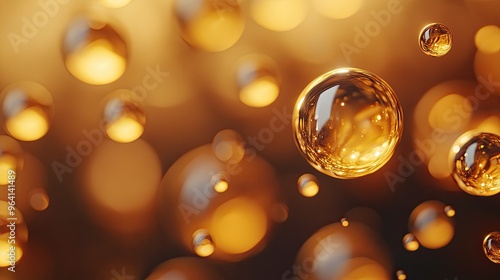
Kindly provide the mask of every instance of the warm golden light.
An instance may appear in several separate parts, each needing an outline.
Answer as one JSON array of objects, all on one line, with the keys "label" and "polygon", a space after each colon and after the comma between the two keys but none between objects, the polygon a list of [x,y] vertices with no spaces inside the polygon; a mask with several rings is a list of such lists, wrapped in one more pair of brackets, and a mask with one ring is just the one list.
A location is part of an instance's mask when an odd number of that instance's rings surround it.
[{"label": "warm golden light", "polygon": [[263,27],[275,31],[285,31],[290,30],[298,26],[304,20],[308,13],[309,4],[307,0],[254,0],[250,2],[250,13],[253,20]]},{"label": "warm golden light", "polygon": [[93,85],[101,85],[108,84],[115,81],[121,77],[126,70],[127,62],[127,49],[124,39],[107,23],[99,19],[78,18],[72,22],[68,29],[64,38],[63,49],[64,60],[66,67],[71,74],[81,81]]},{"label": "warm golden light", "polygon": [[280,90],[276,80],[272,77],[269,76],[267,77],[258,78],[242,88],[240,91],[240,100],[245,104],[251,107],[264,107],[269,105],[274,102],[277,98]]},{"label": "warm golden light", "polygon": [[447,205],[444,210],[447,216],[450,217],[454,217],[456,213],[455,209],[452,206],[448,205]]},{"label": "warm golden light", "polygon": [[[11,265],[11,261],[8,255],[11,251],[10,249],[11,249],[12,244],[8,244],[7,238],[2,238],[3,236],[0,236],[1,240],[0,241],[0,267],[8,267]],[[21,259],[23,256],[23,251],[21,247],[19,246],[15,246],[15,257],[13,257],[13,261],[14,263],[18,263]]]},{"label": "warm golden light", "polygon": [[228,189],[229,185],[227,181],[223,179],[217,179],[217,180],[214,185],[214,190],[219,193],[223,193],[224,192]]},{"label": "warm golden light", "polygon": [[379,263],[373,260],[363,257],[359,257],[348,260],[345,268],[345,272],[342,273],[342,277],[330,279],[338,279],[361,280],[368,280],[366,279],[375,280],[387,280],[391,279],[387,273],[386,269]]},{"label": "warm golden light", "polygon": [[398,270],[396,274],[397,278],[397,280],[406,280],[407,278],[406,273],[402,270]]},{"label": "warm golden light", "polygon": [[196,231],[193,235],[193,247],[196,254],[201,257],[207,257],[213,254],[215,250],[215,246],[213,242],[212,238],[207,230],[201,229]]},{"label": "warm golden light", "polygon": [[17,114],[7,119],[5,123],[5,127],[10,134],[17,139],[24,141],[32,141],[37,140],[44,136],[47,132],[49,128],[48,117],[42,109],[37,107],[28,107]]},{"label": "warm golden light", "polygon": [[113,140],[120,143],[126,143],[131,142],[139,138],[142,134],[145,128],[133,118],[125,116],[123,116],[108,125],[106,131],[107,135]]},{"label": "warm golden light", "polygon": [[306,197],[314,197],[319,191],[319,186],[317,182],[317,180],[315,176],[311,174],[305,174],[298,178],[298,187],[299,193]]},{"label": "warm golden light", "polygon": [[500,27],[493,25],[489,25],[481,28],[476,32],[474,40],[476,46],[478,50],[486,54],[494,54],[500,52]]},{"label": "warm golden light", "polygon": [[49,198],[46,192],[42,189],[35,189],[30,192],[29,205],[35,210],[39,211],[43,211],[48,208],[49,204]]},{"label": "warm golden light", "polygon": [[334,19],[342,19],[347,18],[353,15],[360,10],[364,3],[364,0],[334,0],[336,1],[328,0],[313,0],[313,3],[317,11],[324,16]]},{"label": "warm golden light", "polygon": [[196,48],[212,52],[219,52],[227,49],[234,45],[240,38],[243,33],[245,26],[245,21],[241,13],[239,1],[233,0],[177,0],[174,7],[175,15],[180,25],[182,38],[190,45]]},{"label": "warm golden light", "polygon": [[243,145],[243,140],[241,136],[236,132],[232,130],[226,129],[217,133],[212,142],[212,149],[216,157],[221,161],[225,162],[229,162],[229,161],[233,164],[240,162],[243,158],[245,154],[245,148]]},{"label": "warm golden light", "polygon": [[211,220],[211,228],[212,236],[216,243],[217,249],[230,254],[241,254],[246,252],[257,246],[260,241],[265,237],[267,229],[267,217],[265,212],[260,205],[251,199],[243,197],[238,197],[225,202],[216,209]]},{"label": "warm golden light", "polygon": [[120,8],[125,6],[129,4],[132,0],[99,0],[99,1],[101,4],[102,5],[109,8]]},{"label": "warm golden light", "polygon": [[406,250],[411,251],[416,251],[419,247],[420,245],[414,234],[410,233],[407,233],[403,238],[403,245]]},{"label": "warm golden light", "polygon": [[106,100],[103,111],[103,117],[106,133],[110,139],[120,143],[128,143],[136,140],[144,133],[144,126],[146,123],[146,115],[143,109],[136,102],[132,101],[132,92],[125,90],[118,90],[110,94],[110,96]]},{"label": "warm golden light", "polygon": [[0,155],[0,185],[6,185],[9,183],[8,174],[9,170],[11,170],[16,171],[17,161],[16,157],[10,154],[8,154],[4,153]]},{"label": "warm golden light", "polygon": [[343,227],[347,227],[349,225],[349,221],[345,218],[342,218],[341,220],[341,224]]},{"label": "warm golden light", "polygon": [[441,248],[449,244],[454,235],[454,227],[450,218],[444,213],[445,206],[443,203],[436,201],[428,201],[421,204],[414,209],[410,215],[409,224],[410,232],[414,234],[420,244],[429,249],[436,249]]},{"label": "warm golden light", "polygon": [[[429,113],[428,118],[429,125],[436,130],[438,129],[445,132],[453,132],[458,131],[464,128],[469,122],[471,118],[473,110],[469,100],[463,96],[456,94],[450,94],[441,98],[436,102],[433,105]],[[453,108],[455,107],[462,108],[459,112],[453,111],[449,108]],[[460,121],[456,121],[457,118]]]}]

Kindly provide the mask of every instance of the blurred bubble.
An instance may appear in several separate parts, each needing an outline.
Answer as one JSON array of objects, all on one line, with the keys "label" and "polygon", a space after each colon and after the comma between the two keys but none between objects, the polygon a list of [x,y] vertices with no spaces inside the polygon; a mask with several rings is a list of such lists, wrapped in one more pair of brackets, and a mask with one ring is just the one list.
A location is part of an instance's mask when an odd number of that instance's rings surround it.
[{"label": "blurred bubble", "polygon": [[[28,242],[28,230],[20,209],[16,208],[9,208],[9,202],[0,199],[0,254],[5,257],[0,258],[0,267],[7,267],[16,265],[22,258],[26,250]],[[15,238],[15,243],[11,242],[13,235]],[[15,223],[15,227],[9,226],[13,223]]]},{"label": "blurred bubble", "polygon": [[[298,26],[304,20],[308,13],[309,3],[305,0],[252,0],[250,3],[250,14],[253,20],[263,27],[275,31],[288,31]],[[286,10],[286,13],[282,12]]]},{"label": "blurred bubble", "polygon": [[217,133],[212,142],[212,148],[215,155],[220,161],[226,162],[231,161],[232,163],[236,163],[240,161],[244,157],[245,149],[243,145],[243,140],[241,136],[236,132],[232,130],[226,129]]},{"label": "blurred bubble", "polygon": [[208,231],[204,229],[201,229],[196,231],[193,235],[193,245],[194,251],[198,256],[203,257],[208,257],[214,252],[215,248],[212,238]]},{"label": "blurred bubble", "polygon": [[180,25],[181,35],[186,42],[193,47],[212,52],[224,51],[234,45],[240,38],[243,33],[245,26],[245,21],[242,14],[239,0],[175,0],[174,7],[175,16]]},{"label": "blurred bubble", "polygon": [[[463,128],[467,124],[468,124],[472,116],[472,106],[470,102],[466,97],[456,94],[450,94],[441,98],[434,104],[432,106],[429,113],[428,118],[429,125],[436,130],[438,129],[444,132],[453,132]],[[455,116],[452,114],[446,113],[448,108],[452,107],[455,106],[460,106],[463,108],[460,112],[461,121],[456,125],[450,125],[451,121],[456,122],[452,118]]]},{"label": "blurred bubble", "polygon": [[229,184],[227,180],[227,176],[223,174],[217,174],[212,177],[212,184],[215,191],[219,193],[222,193],[228,190]]},{"label": "blurred bubble", "polygon": [[474,58],[474,70],[477,80],[479,84],[475,94],[482,99],[481,100],[487,99],[493,94],[500,95],[500,87],[497,85],[500,81],[500,67],[497,66],[500,64],[500,51],[492,53],[485,53],[478,50]]},{"label": "blurred bubble", "polygon": [[483,247],[485,255],[487,256],[489,260],[495,263],[500,263],[500,233],[498,232],[492,232],[486,236],[483,242]]},{"label": "blurred bubble", "polygon": [[451,48],[452,44],[452,35],[450,30],[445,25],[437,23],[429,24],[422,29],[419,36],[419,44],[422,51],[429,56],[438,57],[442,56],[449,52]]},{"label": "blurred bubble", "polygon": [[341,220],[341,224],[344,228],[345,227],[349,226],[349,222],[346,218],[342,218]]},{"label": "blurred bubble", "polygon": [[403,270],[399,270],[396,272],[397,280],[406,280],[407,278],[406,274]]},{"label": "blurred bubble", "polygon": [[417,206],[412,212],[409,219],[409,231],[414,234],[420,244],[429,249],[436,249],[441,248],[449,244],[454,235],[454,226],[452,220],[447,216],[443,210],[446,206],[444,204],[438,201],[426,201]]},{"label": "blurred bubble", "polygon": [[276,63],[268,57],[261,55],[248,55],[238,60],[236,73],[239,92],[239,99],[248,106],[253,107],[264,107],[269,105],[277,99],[280,91],[280,86],[277,67]]},{"label": "blurred bubble", "polygon": [[178,258],[170,259],[157,266],[154,270],[145,280],[219,280],[223,279],[219,273],[217,273],[213,267],[203,259],[192,257],[182,257]]},{"label": "blurred bubble", "polygon": [[272,206],[272,210],[271,217],[273,221],[279,223],[284,222],[288,219],[289,211],[288,207],[286,204],[282,203],[277,203]]},{"label": "blurred bubble", "polygon": [[10,137],[4,135],[0,135],[0,186],[4,186],[9,184],[8,171],[12,170],[17,173],[22,170],[24,165],[24,161],[23,152],[21,147],[17,141]]},{"label": "blurred bubble", "polygon": [[30,205],[34,210],[39,211],[43,211],[47,209],[49,205],[49,197],[44,189],[40,188],[39,188],[32,190],[29,195]]},{"label": "blurred bubble", "polygon": [[500,52],[500,27],[493,25],[487,25],[489,26],[484,26],[477,31],[475,35],[474,41],[477,48],[480,51],[487,54],[492,54]]},{"label": "blurred bubble", "polygon": [[403,238],[403,244],[404,248],[408,251],[416,251],[419,247],[420,245],[414,234],[410,233],[407,233]]},{"label": "blurred bubble", "polygon": [[360,10],[364,3],[364,0],[338,0],[334,1],[328,0],[314,0],[313,3],[317,11],[324,16],[334,19],[344,19],[349,17],[353,15]]},{"label": "blurred bubble", "polygon": [[391,279],[390,274],[392,270],[389,258],[383,244],[377,234],[362,224],[353,221],[348,227],[344,227],[341,223],[336,223],[325,226],[309,237],[307,241],[303,244],[298,253],[295,262],[294,268],[288,271],[287,275],[290,279],[295,276],[301,279],[326,280],[354,279],[356,280],[369,279],[386,280]]},{"label": "blurred bubble", "polygon": [[133,93],[128,90],[119,90],[112,93],[105,99],[103,113],[104,126],[106,130],[106,133],[110,139],[120,143],[126,143],[134,141],[140,137],[143,133],[146,122],[146,115],[142,107],[138,103],[133,101]]},{"label": "blurred bubble", "polygon": [[319,191],[319,186],[317,182],[317,180],[315,176],[311,174],[304,174],[298,178],[298,187],[299,193],[306,197],[314,197]]},{"label": "blurred bubble", "polygon": [[125,6],[129,4],[132,0],[99,0],[100,4],[108,8],[120,8]]},{"label": "blurred bubble", "polygon": [[317,78],[307,86],[298,98],[293,114],[294,136],[298,147],[302,154],[313,167],[327,175],[338,178],[353,178],[363,176],[374,172],[383,166],[391,157],[402,134],[403,124],[403,116],[402,109],[395,93],[387,83],[376,75],[365,70],[350,68],[344,68],[331,71]]},{"label": "blurred bubble", "polygon": [[72,21],[67,30],[63,42],[63,56],[66,67],[71,74],[82,82],[93,85],[102,85],[111,83],[119,79],[125,71],[127,66],[127,46],[125,40],[107,20],[106,18],[92,14],[92,17],[78,17]]},{"label": "blurred bubble", "polygon": [[[204,228],[210,235],[214,244],[214,251],[208,258],[225,261],[239,261],[247,258],[261,251],[266,244],[274,223],[287,215],[276,209],[280,203],[277,196],[277,179],[271,166],[253,152],[246,151],[243,158],[235,163],[230,161],[224,162],[217,157],[212,143],[197,148],[180,157],[168,170],[161,182],[160,209],[163,219],[163,224],[173,240],[177,240],[184,249],[196,254],[193,248],[192,233]],[[214,184],[222,174],[229,187],[224,192],[218,192]]]},{"label": "blurred bubble", "polygon": [[489,196],[494,195],[500,192],[500,136],[491,133],[471,132],[461,136],[452,147],[451,155],[454,155],[453,164],[453,170],[452,174],[459,187],[466,192],[473,195],[482,196]]},{"label": "blurred bubble", "polygon": [[46,88],[37,83],[29,81],[24,81],[11,84],[3,90],[1,97],[3,124],[6,131],[13,137],[22,141],[32,141],[40,139],[48,132],[53,114],[53,103],[52,96]]},{"label": "blurred bubble", "polygon": [[454,217],[456,213],[455,209],[452,206],[448,205],[447,205],[444,210],[447,216],[450,217]]}]

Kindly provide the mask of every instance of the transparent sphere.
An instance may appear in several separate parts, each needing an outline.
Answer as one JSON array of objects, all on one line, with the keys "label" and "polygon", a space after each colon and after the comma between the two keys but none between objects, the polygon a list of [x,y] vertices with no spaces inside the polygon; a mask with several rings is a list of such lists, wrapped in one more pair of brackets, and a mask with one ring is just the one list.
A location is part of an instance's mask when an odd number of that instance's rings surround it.
[{"label": "transparent sphere", "polygon": [[245,26],[245,22],[240,5],[241,0],[176,0],[174,3],[174,10],[175,16],[179,24],[182,38],[191,46],[203,50],[213,52],[217,52],[225,50],[234,45],[240,38],[243,33]]},{"label": "transparent sphere", "polygon": [[53,114],[53,101],[50,92],[43,86],[37,83],[29,81],[25,81],[12,84],[4,89],[1,95],[1,105],[3,121],[3,125],[6,131],[13,137],[22,141],[34,141],[40,139],[48,132]]},{"label": "transparent sphere", "polygon": [[300,176],[297,182],[299,193],[305,197],[314,197],[319,191],[319,186],[317,180],[315,176],[311,174],[302,174],[304,175]]},{"label": "transparent sphere", "polygon": [[459,138],[456,143],[452,147],[452,152],[457,151],[453,160],[453,170],[452,174],[459,187],[466,192],[473,195],[482,196],[489,196],[494,195],[500,192],[500,136],[490,133],[467,133]]},{"label": "transparent sphere", "polygon": [[121,35],[109,24],[105,18],[77,17],[69,26],[65,34],[63,42],[63,53],[65,66],[72,75],[81,81],[93,85],[101,85],[108,84],[115,81],[121,77],[126,70],[127,62],[127,47],[125,41]]},{"label": "transparent sphere", "polygon": [[483,242],[483,247],[485,254],[492,262],[496,263],[500,263],[500,232],[492,232],[486,236]]},{"label": "transparent sphere", "polygon": [[446,246],[453,239],[454,233],[454,227],[452,219],[446,215],[445,210],[446,205],[438,201],[426,201],[417,206],[412,212],[409,219],[409,230],[423,247],[430,249],[437,249]]},{"label": "transparent sphere", "polygon": [[403,128],[403,112],[395,93],[387,83],[376,75],[364,70],[352,68],[344,68],[331,71],[317,78],[306,87],[299,97],[293,112],[293,130],[296,143],[300,151],[310,164],[319,171],[336,178],[353,178],[363,176],[374,172],[383,166],[393,154],[395,148],[401,137]]},{"label": "transparent sphere", "polygon": [[404,248],[408,251],[416,251],[419,247],[420,245],[414,234],[410,233],[407,233],[403,238],[403,244]]},{"label": "transparent sphere", "polygon": [[103,117],[106,133],[110,139],[120,143],[129,143],[139,138],[143,133],[146,122],[146,115],[142,107],[132,99],[132,92],[125,90],[119,90],[112,93],[104,102]]},{"label": "transparent sphere", "polygon": [[452,34],[450,30],[445,25],[437,23],[429,24],[422,29],[419,36],[419,44],[421,49],[425,54],[430,56],[437,57],[443,56],[449,52],[452,46]]}]

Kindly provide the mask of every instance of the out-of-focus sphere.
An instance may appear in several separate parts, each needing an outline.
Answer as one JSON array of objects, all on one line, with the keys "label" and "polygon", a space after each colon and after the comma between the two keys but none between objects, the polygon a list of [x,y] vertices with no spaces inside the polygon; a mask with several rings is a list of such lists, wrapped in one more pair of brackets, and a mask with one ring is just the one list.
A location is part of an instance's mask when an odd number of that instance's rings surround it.
[{"label": "out-of-focus sphere", "polygon": [[407,278],[406,274],[403,270],[399,270],[396,272],[397,280],[406,280]]},{"label": "out-of-focus sphere", "polygon": [[393,155],[395,148],[401,137],[403,128],[403,112],[395,93],[387,83],[375,74],[364,70],[352,68],[340,68],[327,73],[319,77],[310,83],[299,96],[293,112],[293,128],[294,136],[298,149],[310,164],[319,171],[333,177],[346,179],[359,177],[375,172],[385,164]]},{"label": "out-of-focus sphere", "polygon": [[132,0],[99,0],[100,4],[108,8],[120,8],[125,6],[129,4]]},{"label": "out-of-focus sphere", "polygon": [[409,219],[409,229],[411,233],[413,233],[420,243],[423,246],[429,249],[436,249],[441,248],[449,244],[454,235],[454,226],[451,218],[447,216],[443,209],[445,208],[445,204],[438,201],[426,201],[417,206],[412,212]]},{"label": "out-of-focus sphere", "polygon": [[49,129],[54,109],[51,94],[45,87],[37,83],[29,81],[25,81],[12,84],[3,90],[1,96],[1,107],[4,129],[13,137],[22,141],[34,141],[39,139],[45,135]]},{"label": "out-of-focus sphere", "polygon": [[170,259],[157,266],[152,273],[145,279],[150,280],[219,280],[223,279],[211,265],[203,259],[191,257],[181,257],[179,258]]},{"label": "out-of-focus sphere", "polygon": [[470,194],[480,196],[489,196],[494,195],[500,192],[500,136],[490,133],[466,133],[456,141],[462,142],[467,139],[463,145],[455,144],[451,147],[460,147],[454,156],[453,165],[453,170],[452,175],[460,188]]},{"label": "out-of-focus sphere", "polygon": [[500,86],[498,86],[500,79],[500,67],[497,66],[500,65],[500,51],[492,53],[486,53],[478,50],[474,58],[474,70],[478,84],[479,82],[478,89],[476,94],[479,98],[479,93],[482,100],[488,100],[489,96],[492,94],[500,95]]},{"label": "out-of-focus sphere", "polygon": [[420,245],[414,234],[410,233],[407,233],[403,238],[403,244],[404,248],[408,251],[416,251],[419,247]]},{"label": "out-of-focus sphere", "polygon": [[101,19],[84,17],[78,17],[71,23],[66,32],[63,42],[63,50],[64,60],[66,67],[71,74],[82,82],[93,85],[101,85],[108,84],[117,80],[122,76],[126,69],[127,65],[127,48],[124,38],[109,23]]},{"label": "out-of-focus sphere", "polygon": [[500,232],[492,232],[486,236],[483,242],[483,247],[485,254],[488,258],[491,261],[495,263],[500,263]]},{"label": "out-of-focus sphere", "polygon": [[23,151],[20,144],[17,141],[10,137],[5,135],[0,135],[0,186],[4,186],[9,184],[9,170],[16,172],[16,176],[22,170],[24,166],[24,158]]},{"label": "out-of-focus sphere", "polygon": [[492,54],[500,52],[500,27],[493,25],[489,25],[481,28],[476,32],[474,40],[476,46],[479,51],[488,54]]},{"label": "out-of-focus sphere", "polygon": [[334,0],[336,1],[328,0],[313,0],[313,3],[317,11],[324,16],[334,19],[344,19],[349,17],[353,15],[360,10],[364,3],[364,0]]},{"label": "out-of-focus sphere", "polygon": [[241,0],[176,0],[174,3],[174,10],[175,16],[179,24],[182,38],[191,46],[203,50],[213,52],[223,51],[234,45],[240,38],[243,33],[245,26],[245,20],[242,14],[240,4]]},{"label": "out-of-focus sphere", "polygon": [[304,175],[300,176],[297,182],[299,193],[305,197],[312,197],[316,196],[319,191],[319,186],[317,180],[315,176],[311,174],[302,174]]},{"label": "out-of-focus sphere", "polygon": [[252,0],[250,3],[250,13],[253,20],[263,27],[275,31],[288,31],[298,26],[307,16],[309,9],[309,0]]},{"label": "out-of-focus sphere", "polygon": [[419,44],[422,51],[426,54],[430,56],[437,57],[443,56],[449,52],[452,46],[452,34],[450,30],[445,25],[437,23],[433,23],[424,27],[421,31],[419,37]]}]

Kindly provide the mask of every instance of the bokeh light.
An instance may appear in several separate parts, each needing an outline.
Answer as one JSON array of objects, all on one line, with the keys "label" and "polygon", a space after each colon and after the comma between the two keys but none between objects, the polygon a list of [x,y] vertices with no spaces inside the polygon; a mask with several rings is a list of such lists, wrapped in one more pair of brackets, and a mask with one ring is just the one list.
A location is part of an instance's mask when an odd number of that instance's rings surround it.
[{"label": "bokeh light", "polygon": [[[263,27],[275,31],[287,31],[296,27],[304,20],[308,13],[310,3],[306,0],[252,0],[250,3],[250,13],[253,20]],[[286,9],[286,13],[282,12]]]}]

